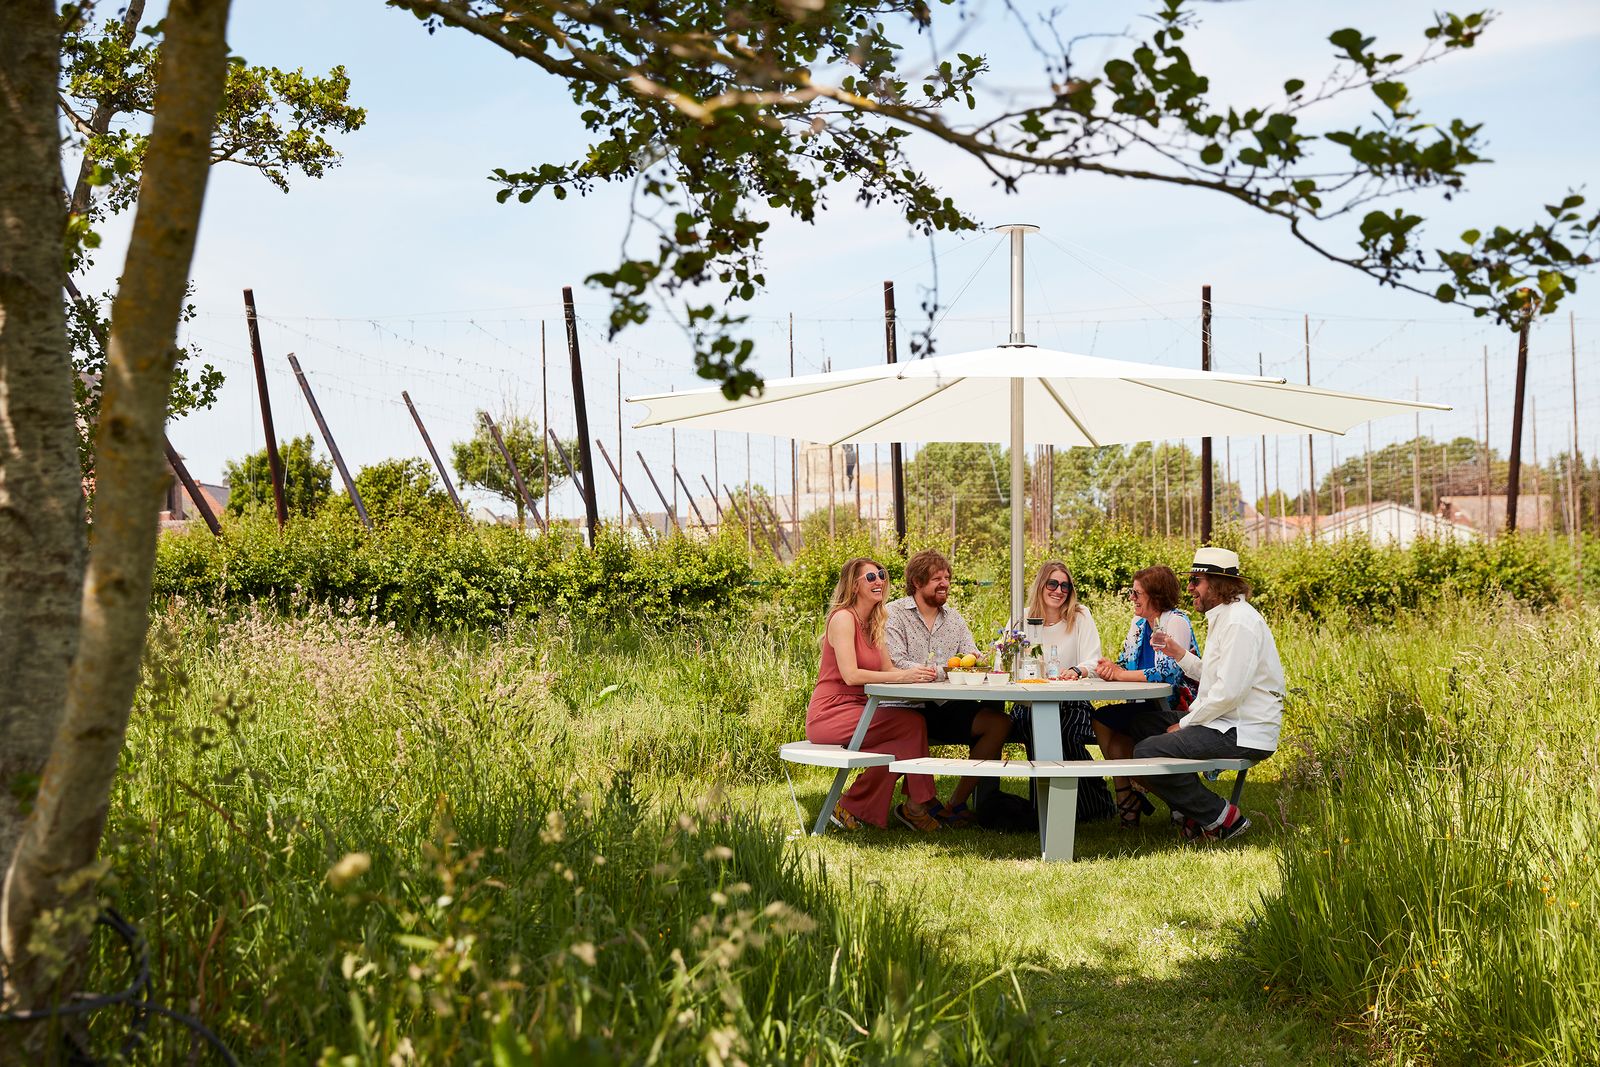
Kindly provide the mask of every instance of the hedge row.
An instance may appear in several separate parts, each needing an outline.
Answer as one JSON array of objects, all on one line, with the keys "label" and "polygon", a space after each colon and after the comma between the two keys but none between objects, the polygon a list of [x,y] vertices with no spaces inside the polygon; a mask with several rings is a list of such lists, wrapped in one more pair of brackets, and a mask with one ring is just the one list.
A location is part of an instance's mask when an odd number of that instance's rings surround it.
[{"label": "hedge row", "polygon": [[345,516],[325,514],[291,521],[281,534],[270,520],[242,519],[231,521],[220,538],[198,528],[161,539],[154,575],[154,595],[232,602],[264,599],[291,610],[297,603],[322,602],[406,626],[483,627],[530,615],[560,615],[579,621],[618,619],[662,625],[727,610],[750,596],[752,571],[741,543],[722,540],[703,543],[681,537],[643,546],[608,528],[592,550],[569,528],[530,538],[513,528],[444,521],[432,524],[394,523],[368,532]]},{"label": "hedge row", "polygon": [[[162,538],[155,571],[155,594],[221,602],[267,600],[292,610],[297,603],[322,602],[410,627],[484,627],[527,616],[556,615],[579,621],[623,621],[663,625],[766,605],[804,615],[821,616],[845,560],[868,555],[886,565],[897,588],[905,567],[903,554],[874,552],[864,535],[812,541],[793,563],[748,559],[742,536],[701,541],[680,536],[647,543],[607,527],[592,549],[569,527],[531,538],[509,527],[398,522],[367,532],[345,515],[325,514],[292,521],[281,534],[268,519],[235,519],[218,539],[200,528]],[[1508,537],[1489,542],[1421,542],[1406,550],[1357,539],[1241,548],[1244,569],[1256,586],[1256,601],[1265,611],[1378,618],[1441,603],[1506,596],[1539,608],[1559,599],[1565,551],[1534,537]],[[1184,570],[1194,547],[1176,539],[1148,539],[1106,528],[1091,528],[1054,547],[1029,551],[1028,575],[1046,558],[1064,558],[1090,601],[1125,590],[1137,569],[1159,562]],[[1005,556],[957,554],[954,563],[961,602],[997,618],[1006,612],[1008,565]]]}]

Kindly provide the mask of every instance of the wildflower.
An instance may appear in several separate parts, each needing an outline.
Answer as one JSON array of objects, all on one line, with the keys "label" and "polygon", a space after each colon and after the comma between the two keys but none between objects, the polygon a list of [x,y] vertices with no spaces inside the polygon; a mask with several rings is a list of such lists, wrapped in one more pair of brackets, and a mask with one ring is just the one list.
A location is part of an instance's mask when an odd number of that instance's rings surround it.
[{"label": "wildflower", "polygon": [[596,966],[596,948],[592,942],[579,942],[570,946],[568,950],[570,955],[591,967]]},{"label": "wildflower", "polygon": [[733,849],[724,844],[718,844],[706,850],[702,857],[709,861],[726,862],[732,859],[734,855]]},{"label": "wildflower", "polygon": [[341,890],[371,869],[371,856],[364,852],[354,852],[346,854],[328,870],[327,879],[334,889]]},{"label": "wildflower", "polygon": [[564,840],[566,828],[564,814],[558,810],[554,810],[546,814],[546,829],[540,832],[540,840],[546,844],[555,844]]}]

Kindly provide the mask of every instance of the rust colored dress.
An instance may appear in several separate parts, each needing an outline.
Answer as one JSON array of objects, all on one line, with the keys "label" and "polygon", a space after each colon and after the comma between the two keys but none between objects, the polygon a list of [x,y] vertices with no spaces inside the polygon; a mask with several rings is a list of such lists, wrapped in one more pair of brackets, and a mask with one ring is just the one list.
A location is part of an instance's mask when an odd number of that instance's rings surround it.
[{"label": "rust colored dress", "polygon": [[[842,677],[832,644],[824,639],[818,681],[807,709],[806,740],[819,744],[848,744],[868,701],[863,686],[847,684]],[[925,717],[910,708],[878,706],[860,749],[864,751],[892,753],[898,760],[928,756],[927,724]],[[840,804],[859,820],[880,827],[887,826],[896,777],[885,767],[864,768],[851,787],[843,795]],[[878,648],[872,644],[859,621],[846,609],[839,609],[851,615],[855,628],[855,651],[858,667],[864,670],[885,670]],[[936,800],[933,777],[925,775],[905,775],[905,793],[915,802],[928,807]]]}]

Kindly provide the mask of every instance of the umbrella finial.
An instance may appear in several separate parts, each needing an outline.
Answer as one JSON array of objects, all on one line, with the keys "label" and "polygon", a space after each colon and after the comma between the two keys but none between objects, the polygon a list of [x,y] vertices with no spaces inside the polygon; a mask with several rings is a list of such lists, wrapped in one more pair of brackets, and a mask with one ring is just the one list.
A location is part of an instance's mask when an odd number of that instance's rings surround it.
[{"label": "umbrella finial", "polygon": [[1026,345],[1024,329],[1024,240],[1027,234],[1037,232],[1040,227],[1030,224],[1007,224],[996,227],[998,231],[1009,233],[1011,246],[1011,317],[1008,345]]}]

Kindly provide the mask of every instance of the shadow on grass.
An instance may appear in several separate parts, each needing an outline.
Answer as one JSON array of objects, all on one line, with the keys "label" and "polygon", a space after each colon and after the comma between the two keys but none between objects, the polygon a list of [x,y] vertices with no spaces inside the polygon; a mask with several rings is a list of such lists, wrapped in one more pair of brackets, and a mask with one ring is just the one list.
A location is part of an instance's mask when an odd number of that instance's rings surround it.
[{"label": "shadow on grass", "polygon": [[1371,1062],[1371,1052],[1359,1033],[1344,1031],[1255,985],[1247,965],[1233,955],[1176,961],[1159,977],[1131,973],[1113,953],[1094,964],[1031,968],[1023,988],[1062,1064],[1363,1064]]},{"label": "shadow on grass", "polygon": [[[976,827],[922,835],[891,819],[888,829],[866,826],[850,835],[853,842],[897,850],[912,843],[945,854],[962,854],[984,859],[1039,859],[1040,840],[1036,830],[1002,832]],[[1116,819],[1077,823],[1073,858],[1080,863],[1105,858],[1122,859],[1137,855],[1152,855],[1198,848],[1216,849],[1230,846],[1213,842],[1197,844],[1182,840],[1164,804],[1152,796],[1157,812],[1144,818],[1136,829],[1123,830]],[[1277,781],[1256,781],[1247,779],[1240,806],[1252,823],[1245,839],[1252,843],[1272,844],[1286,832],[1285,812],[1293,819],[1293,790]],[[808,833],[827,793],[827,781],[797,781],[793,785],[805,818],[795,815],[792,804],[785,805],[785,816]],[[1005,780],[1004,791],[1026,797],[1028,793],[1025,781]],[[939,777],[936,786],[941,797],[948,797],[956,779]],[[1212,789],[1225,797],[1232,794],[1232,778],[1210,784]]]}]

